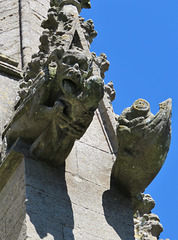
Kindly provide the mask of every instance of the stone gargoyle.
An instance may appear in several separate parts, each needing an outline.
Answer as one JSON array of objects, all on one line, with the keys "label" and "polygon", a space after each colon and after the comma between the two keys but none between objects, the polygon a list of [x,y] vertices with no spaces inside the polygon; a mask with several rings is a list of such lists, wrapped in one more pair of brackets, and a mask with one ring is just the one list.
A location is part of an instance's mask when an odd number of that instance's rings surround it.
[{"label": "stone gargoyle", "polygon": [[160,108],[159,112],[154,116],[150,111],[150,105],[146,100],[138,99],[133,104],[131,107],[125,109],[119,117],[118,122],[119,124],[117,128],[118,145],[119,149],[117,155],[117,157],[112,170],[112,179],[127,196],[136,197],[140,193],[144,191],[147,186],[148,186],[158,173],[163,165],[167,155],[169,148],[171,136],[171,119],[172,101],[169,99],[159,104]]},{"label": "stone gargoyle", "polygon": [[42,160],[47,162],[54,166],[60,166],[64,161],[70,152],[75,140],[80,138],[85,132],[92,120],[94,112],[103,96],[104,92],[104,83],[101,77],[93,76],[92,63],[93,59],[88,57],[83,51],[76,48],[65,51],[60,47],[52,52],[44,65],[43,69],[32,82],[22,82],[21,87],[23,88],[30,83],[31,84],[25,97],[18,103],[16,112],[12,120],[5,130],[3,135],[7,153],[11,149],[16,140],[21,139],[30,146],[30,154],[36,159]]}]

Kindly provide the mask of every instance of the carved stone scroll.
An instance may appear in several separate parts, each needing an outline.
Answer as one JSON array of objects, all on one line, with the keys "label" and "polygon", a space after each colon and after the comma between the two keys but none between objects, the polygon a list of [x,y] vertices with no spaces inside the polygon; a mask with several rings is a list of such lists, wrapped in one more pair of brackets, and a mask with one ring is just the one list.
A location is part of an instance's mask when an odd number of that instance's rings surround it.
[{"label": "carved stone scroll", "polygon": [[169,148],[171,136],[171,111],[172,107],[171,102],[171,98],[161,103],[159,112],[154,116],[150,111],[150,106],[147,101],[142,99],[137,99],[131,107],[125,109],[119,117],[118,122],[119,124],[117,129],[118,143],[119,150],[118,150],[116,162],[114,164],[112,172],[113,179],[122,191],[129,196],[135,197],[138,194],[144,191],[147,186],[148,186],[158,173],[163,165],[167,155]]}]

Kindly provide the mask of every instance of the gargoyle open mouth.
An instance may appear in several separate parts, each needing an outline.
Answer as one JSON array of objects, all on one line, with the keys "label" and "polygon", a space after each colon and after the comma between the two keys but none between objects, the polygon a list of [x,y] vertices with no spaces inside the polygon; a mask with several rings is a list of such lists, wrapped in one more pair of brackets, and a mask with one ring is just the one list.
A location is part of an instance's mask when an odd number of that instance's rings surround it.
[{"label": "gargoyle open mouth", "polygon": [[64,94],[69,95],[73,94],[74,93],[75,93],[78,88],[77,84],[72,80],[74,79],[68,78],[64,78],[62,81],[62,86],[61,86],[64,93]]}]

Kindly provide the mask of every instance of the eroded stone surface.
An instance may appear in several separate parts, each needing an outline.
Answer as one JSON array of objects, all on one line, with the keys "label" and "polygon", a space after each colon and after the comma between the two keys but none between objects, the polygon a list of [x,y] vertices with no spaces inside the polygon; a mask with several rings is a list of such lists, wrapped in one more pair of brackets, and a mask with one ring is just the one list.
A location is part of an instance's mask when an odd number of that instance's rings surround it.
[{"label": "eroded stone surface", "polygon": [[[0,90],[0,151],[1,153],[2,138],[2,134],[4,130],[4,127],[7,126],[11,119],[14,113],[14,106],[16,99],[18,95],[19,86],[18,85],[18,80],[15,76],[14,77],[12,72],[11,71],[12,75],[9,74],[9,76],[5,73],[1,72],[0,77],[0,81],[1,85]],[[8,68],[9,72],[12,69]]]},{"label": "eroded stone surface", "polygon": [[22,90],[19,93],[20,98],[16,106],[16,112],[14,117],[4,132],[4,145],[8,151],[17,139],[22,138],[26,143],[30,144],[30,151],[33,157],[46,161],[55,166],[60,166],[68,155],[74,143],[75,139],[79,139],[84,133],[92,120],[94,112],[103,96],[104,92],[104,84],[102,78],[109,65],[105,55],[103,54],[99,57],[90,53],[88,46],[92,40],[88,37],[90,32],[94,32],[92,21],[86,23],[79,16],[75,5],[69,5],[65,1],[61,8],[53,6],[49,9],[48,18],[42,25],[45,30],[40,39],[41,43],[38,54],[34,55],[32,60],[29,64],[25,75],[25,79],[21,82],[20,86]]},{"label": "eroded stone surface", "polygon": [[[23,173],[24,171],[24,164],[25,163],[21,162],[16,169],[14,173],[13,172],[11,176],[9,176],[8,181],[4,188],[1,190],[0,199],[0,233],[0,239],[5,240],[3,239],[13,240],[17,239],[22,240],[26,239],[26,227],[24,223],[25,221],[25,217],[26,213],[25,208],[25,177]],[[3,180],[3,176],[1,175],[0,174],[1,181]]]},{"label": "eroded stone surface", "polygon": [[[113,153],[117,153],[118,149],[116,136],[115,134],[117,117],[113,112],[111,104],[115,94],[111,82],[105,88],[104,102],[100,105],[100,113],[108,112],[102,120],[95,115],[94,120],[82,138],[76,142],[66,162],[66,172],[64,177],[64,169],[60,172],[42,163],[39,163],[28,157],[19,167],[2,191],[0,197],[1,207],[0,230],[0,238],[11,240],[38,239],[61,239],[67,240],[71,239],[104,240],[133,240],[133,227],[131,201],[110,184],[110,174],[115,157]],[[31,147],[31,153],[38,159],[46,159],[50,162],[54,160],[53,165],[60,165],[69,153],[75,139],[80,138],[88,126],[102,94],[104,73],[108,68],[109,64],[104,53],[99,57],[89,52],[90,45],[96,35],[92,20],[85,21],[77,15],[81,8],[90,8],[89,0],[53,0],[46,20],[42,25],[45,29],[40,39],[40,51],[33,55],[33,59],[29,64],[25,74],[24,79],[21,83],[20,99],[16,106],[16,115],[6,131],[10,147],[18,137],[22,137]],[[41,32],[40,23],[47,11],[48,0],[23,1],[22,8],[22,25],[24,65],[28,62],[32,52],[36,52],[38,37]],[[162,228],[158,217],[150,212],[155,202],[148,196],[145,204],[140,207],[139,212],[135,220],[136,232],[136,239],[143,240],[156,240]],[[9,28],[12,23],[12,28],[17,24],[18,13],[17,15],[18,5],[14,5],[14,1],[7,1],[9,24],[7,32],[3,34],[3,40],[8,38],[7,47],[4,43],[7,52],[19,58],[19,29]],[[13,80],[10,86],[6,85],[7,77],[3,75],[3,88],[8,86],[8,91],[13,91],[12,100],[2,92],[3,108],[3,125],[6,124],[12,114],[12,107],[17,96],[18,87]],[[128,111],[129,119],[123,114],[118,120],[124,125],[134,132],[139,121],[140,127],[148,117],[152,118],[151,114],[132,121],[135,117]],[[9,4],[16,7],[15,11],[9,8]],[[3,8],[3,19],[7,16]],[[97,90],[93,93],[93,84]],[[112,147],[109,142],[113,138]],[[165,119],[163,111],[161,116]]]},{"label": "eroded stone surface", "polygon": [[134,216],[135,235],[135,239],[138,240],[155,240],[159,239],[159,236],[162,231],[163,231],[163,227],[158,216],[155,214],[151,213],[151,210],[154,208],[155,204],[154,200],[153,200],[149,194],[143,194],[143,200],[142,204],[139,209]]},{"label": "eroded stone surface", "polygon": [[117,126],[118,119],[118,115],[115,114],[113,109],[112,102],[115,98],[116,93],[112,82],[109,82],[105,87],[104,96],[102,101],[100,102],[99,107],[98,109],[101,116],[101,120],[104,126],[104,128],[107,133],[112,150],[115,154],[117,154],[118,148],[118,143],[116,130]]},{"label": "eroded stone surface", "polygon": [[15,59],[16,60],[20,63],[21,62],[20,49],[20,36],[19,17],[19,5],[18,1],[14,0],[6,0],[6,2],[2,1],[0,1],[0,52]]},{"label": "eroded stone surface", "polygon": [[90,0],[51,0],[51,5],[54,6],[52,5],[56,6],[60,6],[64,4],[65,3],[70,4],[74,4],[75,6],[79,6],[78,5],[82,8],[91,8]]},{"label": "eroded stone surface", "polygon": [[118,122],[119,124],[117,129],[118,143],[119,148],[116,161],[113,167],[112,174],[115,181],[119,188],[123,190],[128,196],[135,196],[141,192],[147,187],[157,174],[163,165],[167,155],[169,149],[171,134],[171,112],[172,108],[171,103],[171,99],[169,99],[160,104],[160,109],[158,113],[154,116],[150,111],[150,107],[148,102],[142,99],[138,99],[140,100],[135,101],[131,107],[124,110],[122,114],[119,117]]}]

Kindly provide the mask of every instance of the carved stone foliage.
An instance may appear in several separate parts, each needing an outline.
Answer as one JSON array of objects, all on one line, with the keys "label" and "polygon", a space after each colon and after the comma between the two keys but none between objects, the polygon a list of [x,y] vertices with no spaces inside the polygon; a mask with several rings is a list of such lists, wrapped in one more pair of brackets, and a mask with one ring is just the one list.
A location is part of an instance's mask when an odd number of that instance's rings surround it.
[{"label": "carved stone foliage", "polygon": [[91,41],[89,37],[91,31],[95,37],[94,30],[92,21],[85,23],[78,14],[78,11],[73,1],[61,1],[64,5],[51,4],[53,7],[49,9],[47,20],[41,24],[45,30],[40,39],[41,43],[38,54],[32,55],[32,60],[28,65],[24,74],[24,78],[20,84],[21,90],[19,93],[19,100],[15,106],[16,111],[12,120],[5,130],[3,135],[6,152],[10,150],[15,142],[19,139],[23,141],[29,145],[30,153],[34,158],[43,160],[55,166],[60,166],[64,161],[70,152],[75,140],[80,139],[85,132],[92,120],[94,112],[103,96],[104,92],[104,83],[102,78],[109,65],[105,55],[98,57],[90,52],[88,47]]},{"label": "carved stone foliage", "polygon": [[76,4],[77,7],[78,5],[82,8],[91,8],[90,0],[51,0],[51,5],[54,6],[52,5],[56,6],[60,6],[59,5],[64,3],[71,4],[71,3]]},{"label": "carved stone foliage", "polygon": [[88,58],[93,61],[94,72],[103,78],[104,76],[104,72],[108,70],[109,64],[106,55],[102,53],[98,58],[95,53],[90,53],[89,49],[92,41],[96,37],[97,33],[94,29],[94,25],[92,19],[85,21],[82,17],[78,15],[78,10],[72,0],[70,5],[62,5],[63,7],[58,3],[50,8],[48,12],[47,19],[42,22],[42,27],[46,30],[44,30],[40,39],[41,44],[39,47],[39,53],[32,56],[32,60],[29,64],[24,75],[26,81],[35,78],[40,71],[44,69],[44,65],[48,60],[49,55],[57,48],[63,48],[65,52],[70,49],[76,49],[83,50]]},{"label": "carved stone foliage", "polygon": [[149,194],[142,194],[143,200],[142,204],[137,212],[135,213],[134,218],[135,238],[137,240],[155,240],[159,239],[159,236],[162,231],[163,231],[163,227],[158,216],[155,214],[151,213],[151,211],[154,207],[155,205],[155,201],[153,200]]},{"label": "carved stone foliage", "polygon": [[145,100],[141,99],[137,99],[131,107],[125,109],[119,117],[118,122],[119,124],[117,128],[118,144],[119,150],[118,150],[116,162],[115,162],[113,167],[112,174],[114,180],[121,190],[125,192],[126,195],[133,197],[144,191],[160,170],[166,158],[169,148],[171,136],[171,111],[172,107],[171,102],[171,98],[161,103],[159,112],[154,116],[151,112],[149,103]]}]

